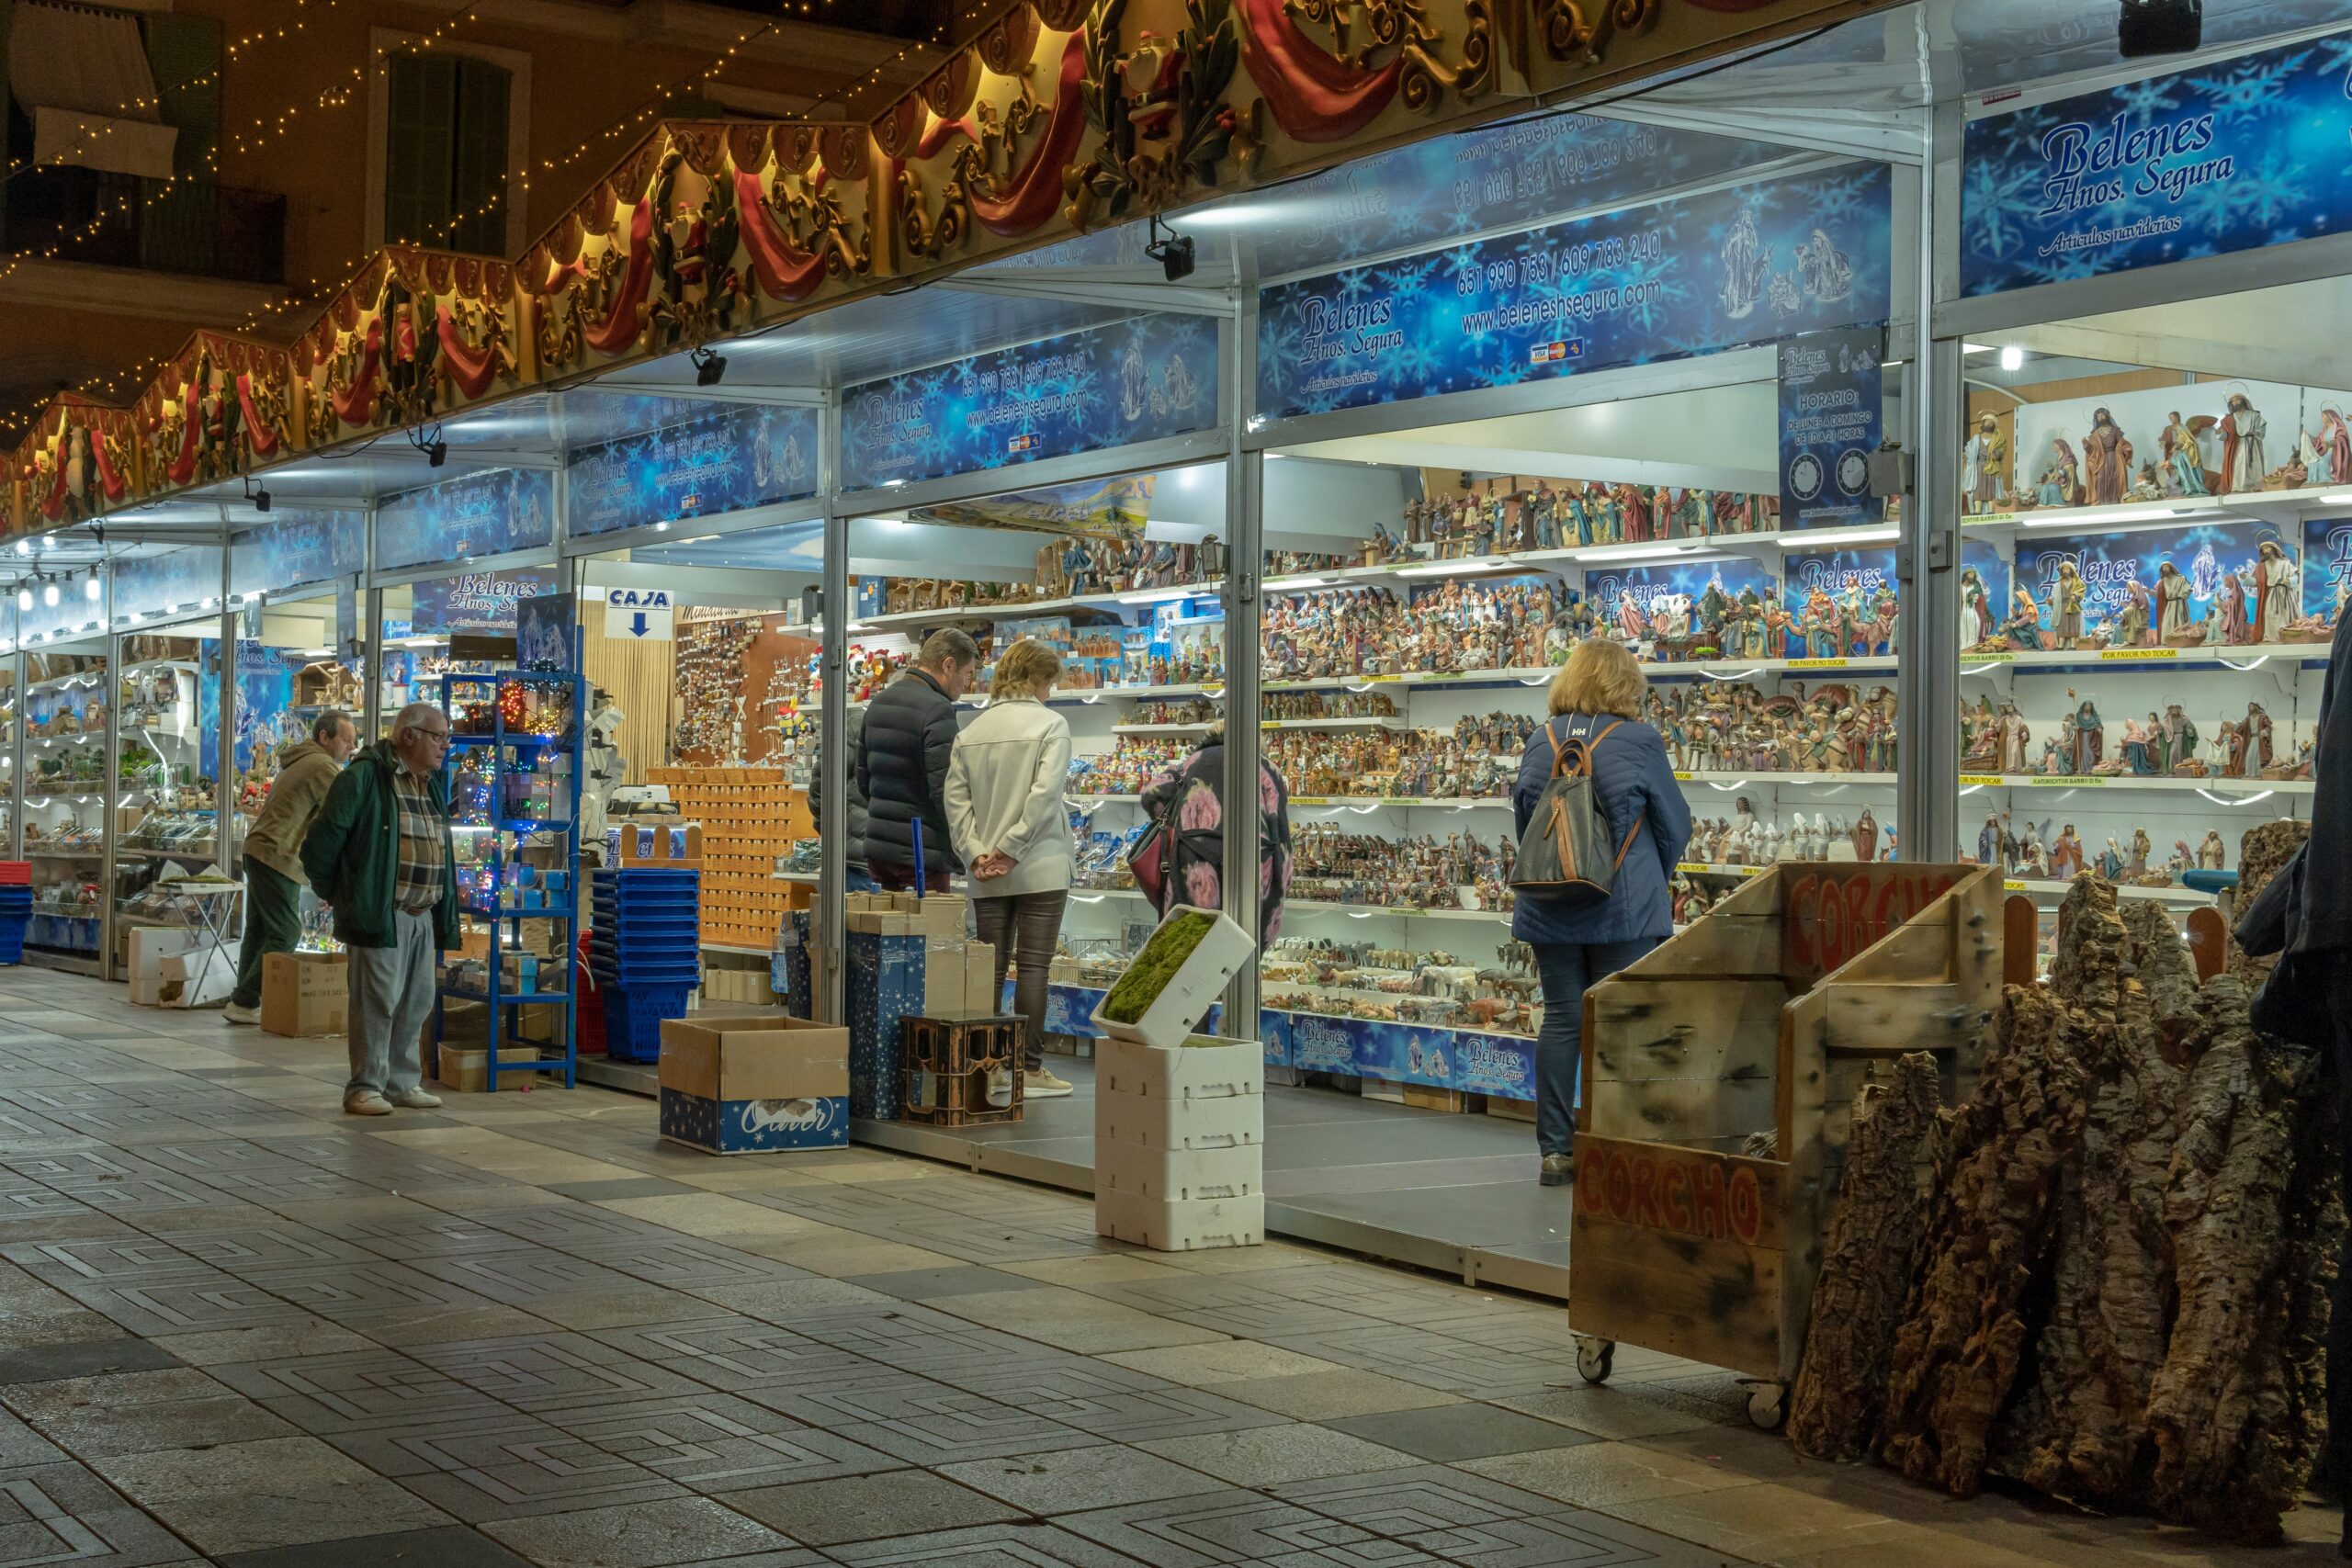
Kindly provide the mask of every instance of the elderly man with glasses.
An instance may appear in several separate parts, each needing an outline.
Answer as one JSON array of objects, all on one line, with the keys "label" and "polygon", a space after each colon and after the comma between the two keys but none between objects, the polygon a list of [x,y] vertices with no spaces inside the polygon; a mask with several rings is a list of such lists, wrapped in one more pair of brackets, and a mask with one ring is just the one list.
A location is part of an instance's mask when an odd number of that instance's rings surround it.
[{"label": "elderly man with glasses", "polygon": [[420,1036],[435,1000],[436,955],[458,945],[458,930],[447,778],[442,769],[451,736],[447,716],[435,705],[416,702],[399,712],[390,738],[360,751],[334,784],[302,844],[301,862],[312,887],[334,908],[335,935],[349,949],[348,1042],[351,1073],[343,1101],[347,1114],[388,1115],[393,1108],[431,1109],[442,1102],[421,1087]]}]

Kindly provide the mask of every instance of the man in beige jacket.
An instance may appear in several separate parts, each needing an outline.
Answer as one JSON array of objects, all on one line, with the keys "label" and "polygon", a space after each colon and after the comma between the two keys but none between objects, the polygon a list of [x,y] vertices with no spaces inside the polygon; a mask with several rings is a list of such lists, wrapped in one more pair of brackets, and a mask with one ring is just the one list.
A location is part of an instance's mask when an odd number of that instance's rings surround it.
[{"label": "man in beige jacket", "polygon": [[243,861],[247,885],[245,925],[235,987],[224,1013],[229,1023],[257,1023],[264,959],[267,953],[292,952],[300,939],[300,899],[307,880],[300,857],[301,845],[343,765],[356,747],[356,727],[348,716],[333,708],[320,714],[312,723],[310,740],[288,745],[279,755],[279,771],[265,805],[245,838]]}]

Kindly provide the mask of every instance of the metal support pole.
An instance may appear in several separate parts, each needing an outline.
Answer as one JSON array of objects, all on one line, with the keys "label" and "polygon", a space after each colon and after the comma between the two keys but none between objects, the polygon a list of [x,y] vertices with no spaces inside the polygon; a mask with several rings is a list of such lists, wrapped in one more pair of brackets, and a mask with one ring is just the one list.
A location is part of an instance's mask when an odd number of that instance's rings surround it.
[{"label": "metal support pole", "polygon": [[[365,513],[363,558],[356,599],[364,625],[356,629],[361,648],[362,708],[357,717],[359,724],[358,742],[363,745],[373,744],[381,735],[384,663],[382,598],[376,581],[376,509],[371,505]],[[344,629],[345,639],[352,637],[354,629]]]},{"label": "metal support pole", "polygon": [[1960,433],[1963,423],[1960,343],[1930,335],[1939,290],[1938,235],[1951,231],[1933,220],[1956,172],[1957,115],[1939,109],[1932,117],[1921,167],[1916,304],[1917,345],[1905,383],[1909,446],[1915,457],[1896,552],[1905,640],[1897,674],[1899,775],[1897,823],[1903,859],[1917,862],[1949,862],[1958,847],[1959,558]]},{"label": "metal support pole", "polygon": [[[1225,707],[1226,737],[1224,911],[1255,939],[1260,929],[1259,778],[1261,753],[1261,640],[1262,553],[1262,455],[1244,447],[1243,436],[1255,383],[1257,310],[1255,291],[1240,294],[1235,313],[1219,327],[1223,340],[1221,411],[1229,440],[1226,463],[1225,534],[1227,543],[1224,589],[1227,681]],[[1227,987],[1223,1035],[1255,1040],[1259,1034],[1260,971],[1253,961],[1238,971]]]},{"label": "metal support pole", "polygon": [[100,950],[96,956],[98,977],[107,980],[117,978],[114,939],[116,908],[119,885],[119,829],[121,813],[120,773],[120,694],[124,638],[105,632],[96,640],[104,656],[104,683],[100,690],[106,701],[107,719],[104,728],[104,759],[101,786],[97,795],[102,814],[102,872],[100,910]]},{"label": "metal support pole", "polygon": [[827,1022],[845,1020],[845,904],[848,850],[849,794],[854,764],[847,747],[846,646],[854,608],[850,593],[848,525],[839,495],[837,457],[841,438],[841,405],[838,389],[833,389],[820,411],[820,467],[826,506],[820,600],[821,615],[820,739],[815,768],[822,770],[829,821],[819,826],[820,851],[818,919],[811,922],[810,977],[813,1016]]},{"label": "metal support pole", "polygon": [[24,840],[25,780],[28,764],[28,660],[20,645],[7,657],[13,672],[13,693],[16,716],[12,729],[10,774],[7,783],[10,825],[7,836],[10,856],[22,859]]},{"label": "metal support pole", "polygon": [[[220,668],[215,677],[220,685],[216,708],[220,731],[216,739],[215,798],[216,865],[223,874],[234,876],[232,852],[234,840],[236,787],[233,750],[240,694],[236,679],[241,614],[231,603],[232,536],[225,537],[221,547]],[[200,716],[202,669],[199,651],[195,695]]]}]

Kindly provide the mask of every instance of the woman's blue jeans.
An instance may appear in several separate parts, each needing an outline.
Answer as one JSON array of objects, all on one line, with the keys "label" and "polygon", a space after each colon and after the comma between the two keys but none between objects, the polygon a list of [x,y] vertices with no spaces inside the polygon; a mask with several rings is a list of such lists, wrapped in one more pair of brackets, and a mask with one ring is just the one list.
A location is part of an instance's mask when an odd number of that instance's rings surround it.
[{"label": "woman's blue jeans", "polygon": [[1573,1152],[1576,1102],[1580,1065],[1583,997],[1589,985],[1634,962],[1658,945],[1657,938],[1596,943],[1532,943],[1544,998],[1544,1017],[1536,1040],[1536,1122],[1540,1152],[1547,1156]]}]

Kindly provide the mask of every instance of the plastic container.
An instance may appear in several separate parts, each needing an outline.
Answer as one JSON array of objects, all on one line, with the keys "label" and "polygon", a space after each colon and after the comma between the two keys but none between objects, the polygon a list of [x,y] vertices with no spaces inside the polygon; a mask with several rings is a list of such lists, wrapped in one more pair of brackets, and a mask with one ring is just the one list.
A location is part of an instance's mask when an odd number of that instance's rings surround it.
[{"label": "plastic container", "polygon": [[1112,1144],[1126,1144],[1155,1152],[1215,1149],[1261,1145],[1264,1137],[1263,1095],[1245,1095],[1185,1100],[1108,1092],[1098,1088],[1094,1098],[1097,1156]]},{"label": "plastic container", "polygon": [[1264,1200],[1261,1194],[1239,1198],[1185,1200],[1156,1200],[1125,1194],[1098,1191],[1096,1198],[1097,1234],[1136,1246],[1170,1251],[1260,1245],[1264,1237]]},{"label": "plastic container", "polygon": [[606,985],[600,988],[606,1055],[612,1061],[649,1063],[659,1061],[662,1021],[685,1017],[690,985],[628,987]]},{"label": "plastic container", "polygon": [[1263,1196],[1263,1146],[1255,1143],[1197,1150],[1150,1149],[1132,1143],[1096,1144],[1096,1196],[1110,1193],[1155,1201],[1182,1201]]},{"label": "plastic container", "polygon": [[1250,934],[1221,912],[1181,905],[1172,908],[1138,953],[1135,963],[1146,963],[1170,932],[1171,924],[1190,917],[1207,917],[1212,926],[1138,1019],[1132,1023],[1111,1021],[1103,1014],[1117,988],[1115,981],[1090,1015],[1096,1029],[1108,1037],[1165,1048],[1181,1047],[1203,1016],[1218,1000],[1230,978],[1250,959],[1257,945]]},{"label": "plastic container", "polygon": [[1168,1049],[1113,1038],[1098,1043],[1094,1055],[1096,1091],[1136,1096],[1147,1099],[1206,1100],[1263,1094],[1265,1049],[1261,1042],[1193,1038],[1193,1043]]}]

